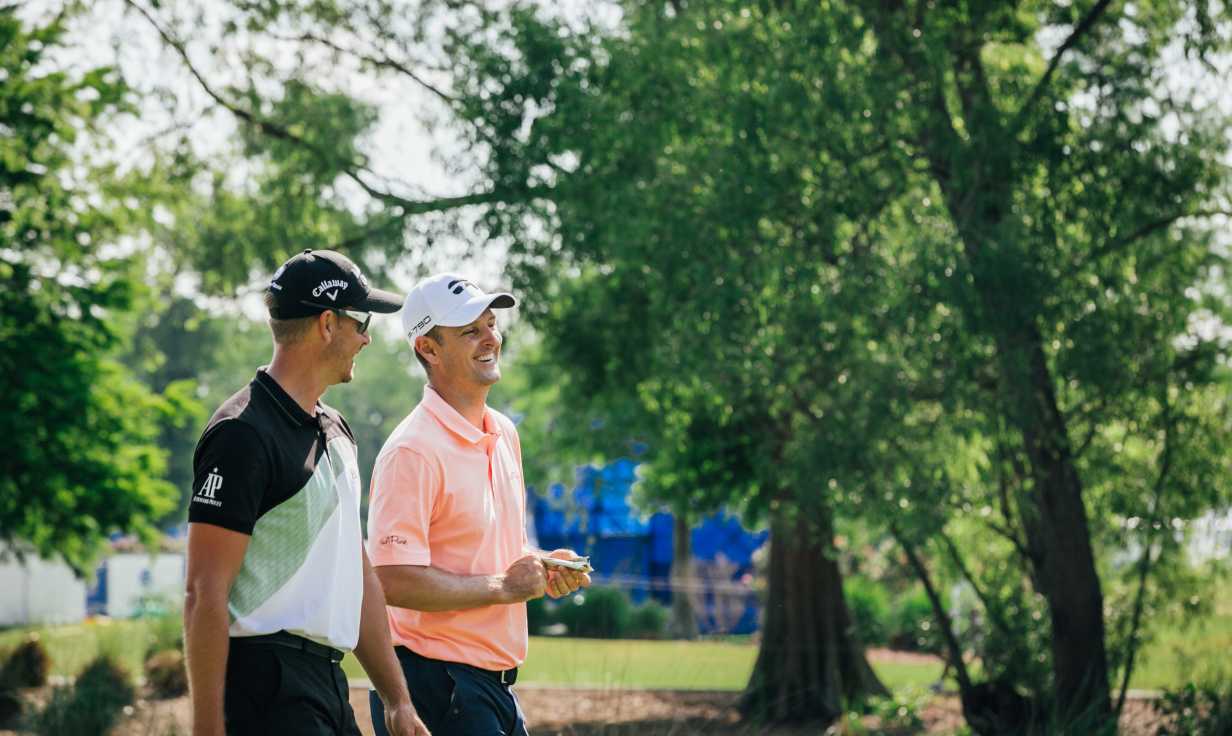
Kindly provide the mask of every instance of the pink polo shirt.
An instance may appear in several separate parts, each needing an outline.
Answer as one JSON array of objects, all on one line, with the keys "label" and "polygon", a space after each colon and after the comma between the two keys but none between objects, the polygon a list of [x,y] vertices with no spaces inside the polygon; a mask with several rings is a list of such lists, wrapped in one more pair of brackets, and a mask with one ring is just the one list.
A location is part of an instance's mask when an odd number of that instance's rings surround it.
[{"label": "pink polo shirt", "polygon": [[[486,407],[482,431],[462,417],[432,387],[425,387],[422,401],[395,429],[379,453],[372,476],[368,515],[368,550],[372,565],[430,565],[456,574],[481,575],[501,573],[524,554],[527,544],[525,529],[525,498],[519,437],[513,423],[499,412]],[[495,671],[519,666],[525,659],[528,643],[526,605],[521,603],[447,612],[424,612],[391,606],[386,608],[393,641],[429,658],[464,663]]]}]

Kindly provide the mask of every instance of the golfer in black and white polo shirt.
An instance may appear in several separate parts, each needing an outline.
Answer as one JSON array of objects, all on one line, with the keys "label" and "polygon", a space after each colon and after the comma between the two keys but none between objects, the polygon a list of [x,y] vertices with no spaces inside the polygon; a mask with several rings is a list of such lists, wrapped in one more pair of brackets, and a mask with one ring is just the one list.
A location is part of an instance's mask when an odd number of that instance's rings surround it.
[{"label": "golfer in black and white polo shirt", "polygon": [[363,548],[359,518],[360,484],[353,434],[339,413],[318,401],[328,386],[352,380],[355,356],[371,341],[367,331],[372,312],[391,313],[401,308],[400,296],[371,288],[354,263],[333,251],[305,251],[286,262],[274,275],[266,295],[274,341],[272,362],[218,408],[199,440],[194,459],[195,478],[189,516],[185,636],[195,735],[224,734],[359,734],[340,663],[344,651],[353,650],[386,705],[390,732],[407,736],[428,734],[414,709],[389,639],[382,591]]}]

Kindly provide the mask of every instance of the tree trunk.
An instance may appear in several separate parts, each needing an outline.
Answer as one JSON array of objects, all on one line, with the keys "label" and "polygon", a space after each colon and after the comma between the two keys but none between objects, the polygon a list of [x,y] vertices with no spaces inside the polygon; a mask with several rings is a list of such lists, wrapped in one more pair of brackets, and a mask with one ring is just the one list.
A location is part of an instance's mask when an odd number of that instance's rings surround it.
[{"label": "tree trunk", "polygon": [[[1003,186],[989,185],[979,196],[948,180],[943,187],[971,269],[982,313],[975,315],[977,324],[983,324],[995,342],[1003,409],[1009,422],[1021,433],[1033,487],[1022,503],[1028,550],[1038,584],[1048,603],[1052,628],[1051,645],[1053,672],[1054,716],[1059,724],[1095,729],[1112,719],[1101,584],[1095,564],[1080,481],[1071,451],[1066,421],[1057,403],[1055,387],[1029,295],[1016,285],[1016,263],[1030,263],[1028,255],[1012,241],[999,243],[988,235],[999,230],[1011,199]],[[991,153],[984,162],[985,170],[973,181],[1002,182],[989,167],[999,160]]]},{"label": "tree trunk", "polygon": [[745,717],[773,722],[834,721],[844,712],[844,705],[871,695],[888,693],[867,662],[854,633],[843,595],[841,572],[831,553],[832,526],[829,519],[807,519],[794,510],[774,512],[771,524],[768,591],[760,650],[749,682],[739,704]]},{"label": "tree trunk", "polygon": [[692,564],[691,533],[687,519],[683,514],[674,514],[673,557],[670,575],[672,594],[672,604],[671,615],[668,626],[668,636],[673,639],[685,639],[690,640],[698,638],[699,631],[691,596],[695,583]]},{"label": "tree trunk", "polygon": [[1015,339],[1000,340],[1005,377],[1030,464],[1033,490],[1023,507],[1028,548],[1049,608],[1053,633],[1051,639],[1057,716],[1062,724],[1106,723],[1111,714],[1101,583],[1096,569],[1080,481],[1069,446],[1067,427],[1058,406],[1038,330],[1032,326]]}]

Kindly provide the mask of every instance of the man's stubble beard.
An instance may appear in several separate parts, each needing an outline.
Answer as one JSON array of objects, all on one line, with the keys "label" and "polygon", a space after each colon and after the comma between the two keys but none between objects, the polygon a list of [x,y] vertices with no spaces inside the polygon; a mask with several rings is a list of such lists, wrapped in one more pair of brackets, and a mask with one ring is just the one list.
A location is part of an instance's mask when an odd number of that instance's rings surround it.
[{"label": "man's stubble beard", "polygon": [[343,384],[352,382],[354,375],[355,362],[362,349],[347,357],[341,348],[331,345],[326,354],[325,358],[332,363],[337,363],[338,369],[337,377],[333,384]]}]

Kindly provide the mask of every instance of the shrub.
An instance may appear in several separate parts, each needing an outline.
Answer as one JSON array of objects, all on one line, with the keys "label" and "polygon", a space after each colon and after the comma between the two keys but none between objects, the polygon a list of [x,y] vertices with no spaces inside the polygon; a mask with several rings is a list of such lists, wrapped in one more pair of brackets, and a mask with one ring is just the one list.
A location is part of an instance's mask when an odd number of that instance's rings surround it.
[{"label": "shrub", "polygon": [[[528,630],[531,635],[540,635],[545,628],[558,622],[557,604],[542,597],[527,601]],[[570,598],[563,599],[566,604],[570,604]]]},{"label": "shrub", "polygon": [[1213,680],[1207,683],[1189,683],[1178,690],[1166,691],[1157,703],[1156,708],[1162,717],[1162,723],[1157,732],[1158,736],[1222,735],[1232,733],[1232,685],[1226,680]]},{"label": "shrub", "polygon": [[897,649],[938,653],[942,650],[941,641],[937,628],[932,607],[923,589],[916,588],[900,597],[895,603],[891,614],[888,635],[890,645]]},{"label": "shrub", "polygon": [[47,682],[50,670],[50,657],[37,634],[31,634],[9,655],[0,671],[0,690],[28,687],[43,687]]},{"label": "shrub", "polygon": [[882,586],[867,578],[859,576],[851,576],[844,581],[844,597],[857,638],[866,646],[884,645],[887,641],[889,602],[887,594]]},{"label": "shrub", "polygon": [[656,639],[663,638],[666,630],[669,614],[667,608],[655,601],[648,599],[632,611],[629,626],[628,635],[634,637]]},{"label": "shrub", "polygon": [[44,736],[67,736],[73,734],[104,734],[118,721],[124,709],[133,703],[136,694],[127,672],[110,656],[99,656],[85,668],[73,685],[55,688],[45,708],[31,719],[29,730]]},{"label": "shrub", "polygon": [[623,638],[629,630],[631,615],[631,604],[624,592],[616,588],[592,587],[577,593],[570,599],[564,601],[558,610],[560,621],[566,625],[570,635],[582,637],[605,638]]},{"label": "shrub", "polygon": [[178,620],[182,612],[177,597],[163,593],[147,593],[139,596],[135,602],[131,616],[135,618],[173,618]]},{"label": "shrub", "polygon": [[156,697],[165,698],[177,697],[188,692],[188,683],[184,657],[181,651],[177,649],[166,649],[152,655],[145,663],[145,673],[147,682]]},{"label": "shrub", "polygon": [[923,731],[924,723],[918,712],[927,704],[930,697],[930,693],[913,691],[907,693],[905,697],[900,696],[888,697],[872,697],[867,704],[868,711],[877,718],[880,729],[895,733],[917,733]]},{"label": "shrub", "polygon": [[0,691],[0,729],[6,729],[13,728],[23,712],[23,703],[17,692],[12,690]]}]

